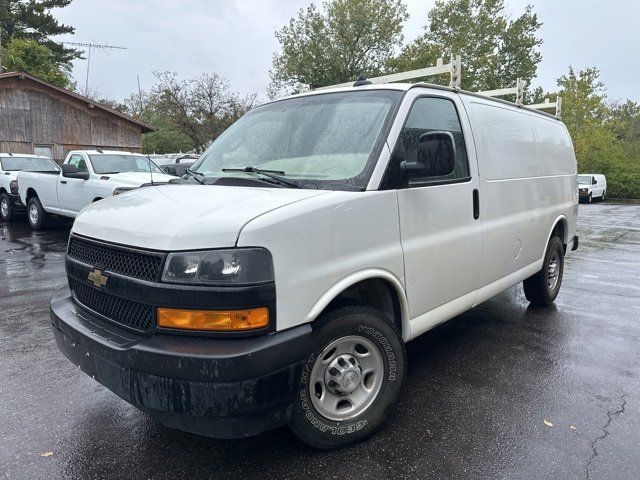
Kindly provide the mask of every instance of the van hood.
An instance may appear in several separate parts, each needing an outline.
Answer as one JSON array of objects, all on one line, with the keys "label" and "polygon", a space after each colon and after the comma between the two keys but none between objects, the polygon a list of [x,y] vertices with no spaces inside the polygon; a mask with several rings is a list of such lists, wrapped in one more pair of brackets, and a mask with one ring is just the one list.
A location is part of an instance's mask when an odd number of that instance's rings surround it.
[{"label": "van hood", "polygon": [[146,172],[120,172],[122,173],[109,174],[105,174],[102,176],[109,177],[110,182],[117,186],[128,187],[138,187],[144,184],[151,183],[151,179],[153,176],[153,183],[166,183],[170,180],[177,178],[171,175],[156,173],[151,177],[150,173]]},{"label": "van hood", "polygon": [[312,197],[329,193],[321,190],[219,186],[208,185],[165,185],[145,187],[93,203],[83,209],[75,219],[72,232],[89,237],[119,244],[166,251],[230,247],[234,246],[243,226],[253,219],[265,213]]}]

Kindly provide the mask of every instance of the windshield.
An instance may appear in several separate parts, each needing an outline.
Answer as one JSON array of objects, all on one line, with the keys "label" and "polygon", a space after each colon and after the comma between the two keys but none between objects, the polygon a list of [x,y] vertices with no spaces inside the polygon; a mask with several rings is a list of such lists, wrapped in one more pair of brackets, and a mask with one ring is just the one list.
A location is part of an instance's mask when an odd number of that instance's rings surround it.
[{"label": "windshield", "polygon": [[592,177],[589,175],[579,175],[578,178],[578,183],[581,184],[591,184],[592,182]]},{"label": "windshield", "polygon": [[162,173],[164,172],[145,156],[133,155],[103,154],[97,155],[90,155],[90,157],[94,172],[97,174],[112,174],[126,172],[149,172],[151,168],[152,173]]},{"label": "windshield", "polygon": [[0,159],[0,163],[3,171],[28,171],[51,172],[56,172],[60,170],[53,161],[47,158],[23,157],[14,157],[4,157]]},{"label": "windshield", "polygon": [[364,188],[373,169],[383,128],[391,115],[393,108],[402,96],[402,91],[384,90],[331,93],[288,99],[267,104],[249,112],[218,137],[191,169],[208,177],[247,175],[246,173],[229,173],[221,170],[251,166],[259,169],[277,171],[303,187],[309,182],[311,188],[339,188],[346,186]]}]

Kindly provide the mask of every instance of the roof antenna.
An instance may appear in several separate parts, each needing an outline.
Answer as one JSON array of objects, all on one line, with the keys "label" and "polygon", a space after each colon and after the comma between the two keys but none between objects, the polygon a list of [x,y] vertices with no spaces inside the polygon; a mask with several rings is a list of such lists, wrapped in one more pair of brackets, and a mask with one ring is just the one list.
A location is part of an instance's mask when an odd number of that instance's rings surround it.
[{"label": "roof antenna", "polygon": [[[137,80],[139,97],[140,111],[141,118],[143,114],[143,104],[140,84],[139,75],[137,75]],[[149,170],[150,174],[150,178],[151,186],[154,186],[153,175],[152,162],[148,153],[146,155],[147,157]],[[148,151],[148,144],[147,140],[146,133],[143,133],[144,149]]]},{"label": "roof antenna", "polygon": [[365,85],[369,85],[374,83],[367,79],[366,75],[362,74],[358,76],[358,77],[353,85],[355,87]]}]

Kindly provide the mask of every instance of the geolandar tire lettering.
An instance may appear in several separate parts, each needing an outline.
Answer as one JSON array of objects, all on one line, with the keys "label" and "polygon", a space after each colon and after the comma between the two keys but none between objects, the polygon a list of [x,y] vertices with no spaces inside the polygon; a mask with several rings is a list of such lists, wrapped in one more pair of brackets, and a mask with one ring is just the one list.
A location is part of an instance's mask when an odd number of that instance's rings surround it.
[{"label": "geolandar tire lettering", "polygon": [[316,448],[330,449],[356,442],[374,432],[381,424],[390,408],[395,402],[400,392],[406,369],[406,355],[403,341],[396,327],[389,322],[382,313],[368,306],[350,306],[335,310],[323,316],[319,321],[322,326],[317,330],[314,349],[304,364],[292,412],[291,429],[304,442]]}]

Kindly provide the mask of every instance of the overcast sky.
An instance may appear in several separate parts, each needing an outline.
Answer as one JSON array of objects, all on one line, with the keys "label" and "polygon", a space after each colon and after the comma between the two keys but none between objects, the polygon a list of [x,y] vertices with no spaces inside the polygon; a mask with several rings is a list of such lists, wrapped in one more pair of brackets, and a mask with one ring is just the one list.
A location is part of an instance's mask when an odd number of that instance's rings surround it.
[{"label": "overcast sky", "polygon": [[[204,72],[215,72],[230,81],[233,90],[244,94],[255,92],[265,99],[272,54],[279,47],[274,35],[301,8],[310,4],[309,0],[74,0],[70,6],[55,11],[55,15],[62,21],[77,28],[75,35],[64,39],[79,42],[96,42],[126,47],[127,50],[94,51],[91,61],[90,88],[108,97],[120,100],[137,90],[136,75],[140,76],[142,88],[148,89],[154,82],[152,72],[158,70],[176,71],[182,77],[196,76]],[[555,81],[571,64],[578,68],[597,66],[601,71],[611,99],[640,99],[640,0],[506,0],[510,14],[518,17],[527,3],[532,3],[543,25],[541,29],[543,59],[538,68],[538,78],[533,85],[541,85],[547,90],[555,89]],[[419,36],[426,21],[426,14],[433,5],[434,0],[405,0],[411,14],[404,31],[405,43]],[[75,61],[74,75],[80,89],[84,88],[86,61]]]}]

